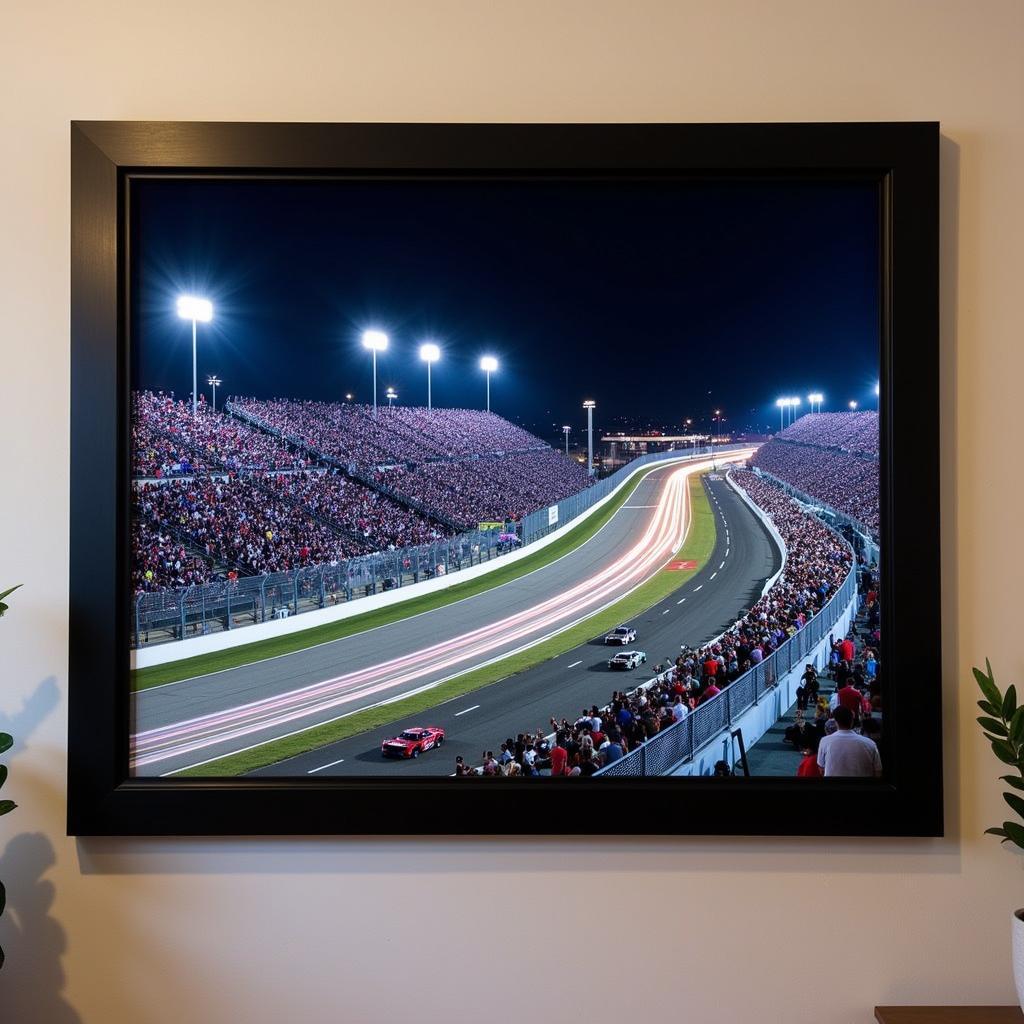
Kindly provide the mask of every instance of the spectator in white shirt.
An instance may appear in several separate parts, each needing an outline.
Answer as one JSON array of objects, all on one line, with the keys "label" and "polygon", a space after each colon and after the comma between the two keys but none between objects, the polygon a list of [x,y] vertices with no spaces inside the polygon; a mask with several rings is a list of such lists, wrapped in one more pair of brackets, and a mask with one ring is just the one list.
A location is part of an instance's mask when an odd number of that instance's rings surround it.
[{"label": "spectator in white shirt", "polygon": [[834,710],[833,717],[838,727],[835,732],[822,738],[818,749],[817,762],[825,777],[880,777],[882,773],[881,759],[876,744],[871,740],[852,731],[853,715],[849,709],[841,705]]}]

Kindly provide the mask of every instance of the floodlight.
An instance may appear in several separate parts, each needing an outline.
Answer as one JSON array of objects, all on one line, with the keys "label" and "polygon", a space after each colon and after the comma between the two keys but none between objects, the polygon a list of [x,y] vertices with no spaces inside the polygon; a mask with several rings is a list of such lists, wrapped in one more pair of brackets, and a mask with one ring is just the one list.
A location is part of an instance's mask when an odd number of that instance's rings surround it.
[{"label": "floodlight", "polygon": [[496,358],[492,356],[483,356],[480,361],[480,369],[488,373],[495,372],[498,368],[498,362]]},{"label": "floodlight", "polygon": [[366,349],[374,351],[383,351],[387,349],[389,340],[387,334],[378,330],[368,330],[363,332],[362,337],[362,344]]},{"label": "floodlight", "polygon": [[181,318],[198,322],[208,322],[212,320],[213,309],[212,304],[209,300],[192,296],[180,296],[177,301],[177,313]]},{"label": "floodlight", "polygon": [[422,360],[429,363],[439,360],[440,356],[440,351],[439,346],[433,343],[425,343],[420,346],[419,353]]}]

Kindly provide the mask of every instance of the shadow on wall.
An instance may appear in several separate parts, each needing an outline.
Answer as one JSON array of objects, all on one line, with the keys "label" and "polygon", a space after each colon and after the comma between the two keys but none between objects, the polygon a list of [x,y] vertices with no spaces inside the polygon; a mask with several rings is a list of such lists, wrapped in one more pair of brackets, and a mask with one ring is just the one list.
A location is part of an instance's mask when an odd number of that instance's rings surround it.
[{"label": "shadow on wall", "polygon": [[[66,949],[66,935],[51,911],[55,896],[54,884],[43,877],[56,863],[56,853],[48,836],[38,832],[13,835],[0,854],[0,877],[6,886],[7,906],[0,920],[0,944],[6,952],[6,961],[0,973],[0,1020],[49,1024],[80,1024],[80,1017],[62,997],[65,980],[61,959]],[[59,800],[60,794],[49,793],[18,773],[18,760],[38,726],[59,706],[61,696],[54,676],[42,680],[16,713],[0,713],[0,731],[12,733],[15,743],[11,755],[11,775],[6,787],[20,804],[38,800]],[[4,826],[18,826],[18,810],[3,819]]]},{"label": "shadow on wall", "polygon": [[80,1024],[80,1018],[62,996],[65,980],[61,959],[66,947],[66,937],[59,923],[51,914],[55,891],[53,883],[41,877],[55,864],[55,852],[50,840],[42,833],[26,833],[10,839],[0,859],[0,877],[6,881],[8,899],[6,911],[0,919],[0,943],[8,955],[0,976],[0,1009],[5,1020],[45,1022],[49,1024]]}]

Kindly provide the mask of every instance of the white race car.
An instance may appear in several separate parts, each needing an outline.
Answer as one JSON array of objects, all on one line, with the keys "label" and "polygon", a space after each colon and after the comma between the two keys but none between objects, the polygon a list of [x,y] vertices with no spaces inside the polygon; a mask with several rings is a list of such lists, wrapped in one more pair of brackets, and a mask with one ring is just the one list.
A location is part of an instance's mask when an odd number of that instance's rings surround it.
[{"label": "white race car", "polygon": [[634,651],[622,652],[616,655],[607,662],[610,669],[617,669],[632,670],[647,661],[647,655],[644,651],[632,650]]},{"label": "white race car", "polygon": [[604,639],[605,644],[619,644],[623,646],[635,642],[637,635],[635,628],[625,626],[621,626],[616,628],[606,635]]}]

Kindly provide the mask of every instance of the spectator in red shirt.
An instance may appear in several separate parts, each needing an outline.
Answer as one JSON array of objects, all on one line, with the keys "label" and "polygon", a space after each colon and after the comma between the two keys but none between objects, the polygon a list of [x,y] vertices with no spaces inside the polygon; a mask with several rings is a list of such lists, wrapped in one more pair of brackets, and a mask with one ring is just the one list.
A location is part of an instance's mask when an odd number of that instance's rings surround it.
[{"label": "spectator in red shirt", "polygon": [[855,648],[853,640],[848,637],[840,642],[840,655],[842,660],[853,663],[855,657]]},{"label": "spectator in red shirt", "polygon": [[855,718],[860,714],[863,700],[863,696],[859,690],[850,683],[848,683],[838,691],[837,698],[840,705],[849,709]]},{"label": "spectator in red shirt", "polygon": [[550,753],[551,763],[551,776],[564,776],[566,773],[566,767],[568,755],[565,745],[567,737],[563,731],[559,731],[556,736],[556,745],[552,748]]},{"label": "spectator in red shirt", "polygon": [[808,730],[806,743],[802,751],[803,758],[796,772],[797,776],[803,778],[818,778],[823,777],[823,772],[817,763],[817,756],[819,741],[818,733]]}]

